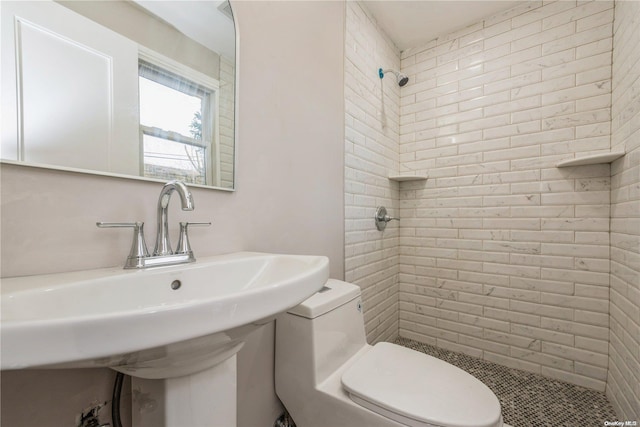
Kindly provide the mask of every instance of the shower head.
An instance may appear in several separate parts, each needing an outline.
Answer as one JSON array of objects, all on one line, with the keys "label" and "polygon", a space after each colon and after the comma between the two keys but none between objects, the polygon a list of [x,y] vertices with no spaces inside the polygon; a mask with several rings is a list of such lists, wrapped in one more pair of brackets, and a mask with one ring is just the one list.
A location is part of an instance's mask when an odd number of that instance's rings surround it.
[{"label": "shower head", "polygon": [[409,79],[406,75],[394,70],[390,69],[385,70],[383,71],[381,67],[378,71],[380,79],[384,78],[385,73],[391,72],[392,73],[396,76],[397,80],[397,84],[401,87],[405,86],[408,83]]}]

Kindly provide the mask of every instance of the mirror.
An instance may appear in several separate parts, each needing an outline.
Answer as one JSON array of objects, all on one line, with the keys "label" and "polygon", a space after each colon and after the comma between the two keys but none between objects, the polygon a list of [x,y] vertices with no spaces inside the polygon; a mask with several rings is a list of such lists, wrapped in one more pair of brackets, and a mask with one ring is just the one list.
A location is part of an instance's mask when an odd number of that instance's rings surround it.
[{"label": "mirror", "polygon": [[162,181],[178,179],[194,185],[230,190],[234,189],[236,38],[232,12],[228,1],[66,0],[48,1],[2,1],[0,5],[1,20],[2,90],[1,94],[2,136],[0,156],[3,162]]}]

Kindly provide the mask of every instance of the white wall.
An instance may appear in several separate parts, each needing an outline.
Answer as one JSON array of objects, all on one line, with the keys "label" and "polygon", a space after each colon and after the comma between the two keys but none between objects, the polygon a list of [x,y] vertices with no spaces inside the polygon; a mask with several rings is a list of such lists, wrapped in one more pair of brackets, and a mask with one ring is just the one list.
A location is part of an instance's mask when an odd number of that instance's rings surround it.
[{"label": "white wall", "polygon": [[57,2],[70,9],[142,45],[189,67],[217,79],[220,79],[220,58],[218,54],[191,39],[172,26],[154,16],[135,4],[124,1],[70,1],[62,0]]},{"label": "white wall", "polygon": [[[177,200],[172,201],[172,229],[175,234],[178,220],[211,220],[214,224],[191,235],[191,242],[197,257],[244,250],[330,256],[332,278],[343,278],[344,264],[344,177],[344,82],[344,4],[336,2],[260,2],[233,3],[240,38],[237,190],[235,194],[194,188],[195,212],[179,212]],[[95,229],[95,221],[123,221],[142,220],[147,223],[147,240],[152,242],[159,185],[155,183],[2,165],[2,275],[6,277],[121,265],[129,251],[131,232]],[[251,346],[239,353],[239,426],[244,427],[272,426],[279,409],[273,387],[273,331],[271,325],[252,337]],[[73,417],[81,408],[55,399],[57,386],[45,372],[36,380],[27,374],[2,377],[2,425],[8,427],[73,425]],[[45,405],[28,414],[6,405],[13,392],[28,396],[31,390],[50,390],[51,406],[65,407],[66,418],[53,418]],[[82,383],[71,379],[61,387],[81,393]],[[95,377],[97,382],[105,376],[101,374]],[[87,395],[87,404],[95,396]]]},{"label": "white wall", "polygon": [[[363,292],[364,314],[367,338],[370,343],[394,339],[398,332],[398,223],[391,222],[383,233],[377,230],[373,220],[377,206],[385,206],[391,216],[397,215],[399,206],[398,199],[399,183],[390,181],[387,176],[398,172],[399,164],[398,146],[399,130],[399,89],[394,75],[390,74],[381,81],[378,75],[378,68],[398,70],[400,65],[400,52],[358,2],[348,2],[346,7],[345,74],[345,270],[346,280],[360,286]],[[380,97],[383,88],[384,102]]]},{"label": "white wall", "polygon": [[558,2],[530,2],[402,54],[402,71],[410,75],[410,83],[401,90],[400,163],[402,167],[429,173],[427,183],[402,183],[400,189],[401,244],[400,267],[400,335],[584,386],[604,390],[608,364],[609,256],[609,164],[556,169],[555,162],[589,152],[610,150],[611,60],[613,4],[605,1],[591,2],[562,1]]},{"label": "white wall", "polygon": [[607,393],[621,420],[640,420],[640,47],[640,2],[616,1],[615,8],[613,57],[612,126],[612,145],[614,149],[626,150],[626,155],[611,165],[611,268],[609,374],[607,381]]}]

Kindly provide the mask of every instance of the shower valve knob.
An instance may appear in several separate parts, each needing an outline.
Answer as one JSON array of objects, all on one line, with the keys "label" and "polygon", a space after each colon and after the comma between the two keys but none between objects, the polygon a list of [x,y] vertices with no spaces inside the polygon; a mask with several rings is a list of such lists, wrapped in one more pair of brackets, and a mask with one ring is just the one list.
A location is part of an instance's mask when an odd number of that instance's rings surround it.
[{"label": "shower valve knob", "polygon": [[386,227],[387,223],[393,220],[400,220],[400,218],[390,217],[387,213],[387,209],[383,206],[379,206],[376,211],[375,220],[376,227],[379,231],[383,231]]}]

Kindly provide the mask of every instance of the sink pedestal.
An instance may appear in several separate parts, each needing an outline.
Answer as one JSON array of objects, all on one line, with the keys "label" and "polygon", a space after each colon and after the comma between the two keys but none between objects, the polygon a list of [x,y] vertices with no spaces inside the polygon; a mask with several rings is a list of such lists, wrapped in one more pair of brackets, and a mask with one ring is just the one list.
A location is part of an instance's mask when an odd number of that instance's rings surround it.
[{"label": "sink pedestal", "polygon": [[231,427],[236,426],[236,391],[237,387],[236,362],[235,355],[213,367],[191,375],[160,380],[151,380],[132,377],[132,415],[133,427]]}]

